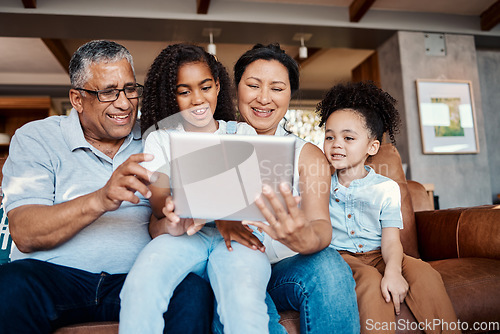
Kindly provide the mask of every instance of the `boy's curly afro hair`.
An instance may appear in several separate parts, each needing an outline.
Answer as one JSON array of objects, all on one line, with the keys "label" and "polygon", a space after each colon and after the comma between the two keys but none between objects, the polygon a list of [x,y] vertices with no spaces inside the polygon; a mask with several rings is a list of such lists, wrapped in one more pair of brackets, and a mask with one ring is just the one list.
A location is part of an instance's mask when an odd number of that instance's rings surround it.
[{"label": "boy's curly afro hair", "polygon": [[395,134],[399,132],[400,117],[396,107],[395,109],[396,100],[386,92],[376,86],[373,82],[365,81],[366,82],[346,83],[336,85],[329,90],[322,101],[316,106],[316,112],[320,118],[320,126],[324,125],[331,114],[338,110],[347,109],[351,109],[363,116],[366,125],[372,137],[377,139],[382,143],[384,133],[387,133],[392,143],[395,144]]}]

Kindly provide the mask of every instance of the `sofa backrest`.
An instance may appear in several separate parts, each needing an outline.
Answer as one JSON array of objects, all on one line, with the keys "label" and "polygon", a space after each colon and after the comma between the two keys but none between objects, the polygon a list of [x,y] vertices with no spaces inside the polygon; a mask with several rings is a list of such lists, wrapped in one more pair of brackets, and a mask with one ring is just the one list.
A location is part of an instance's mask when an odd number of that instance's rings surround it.
[{"label": "sofa backrest", "polygon": [[482,257],[496,259],[500,259],[500,205],[485,205],[467,208],[462,213],[458,225],[457,237],[458,253],[458,257]]},{"label": "sofa backrest", "polygon": [[427,261],[432,261],[444,259],[473,257],[482,258],[500,259],[500,205],[482,205],[484,206],[466,207],[461,207],[435,211],[418,212],[415,217],[418,223],[417,234],[424,237],[419,239],[422,258]]},{"label": "sofa backrest", "polygon": [[401,208],[404,228],[402,229],[400,234],[404,252],[406,254],[418,258],[419,256],[414,211],[404,172],[402,167],[402,163],[398,150],[391,144],[385,143],[381,145],[378,153],[369,160],[368,163],[376,172],[390,178],[398,183],[401,193]]},{"label": "sofa backrest", "polygon": [[411,196],[412,205],[413,205],[414,212],[425,211],[430,211],[435,209],[434,206],[433,199],[431,199],[427,190],[421,183],[411,180],[406,180],[409,192]]}]

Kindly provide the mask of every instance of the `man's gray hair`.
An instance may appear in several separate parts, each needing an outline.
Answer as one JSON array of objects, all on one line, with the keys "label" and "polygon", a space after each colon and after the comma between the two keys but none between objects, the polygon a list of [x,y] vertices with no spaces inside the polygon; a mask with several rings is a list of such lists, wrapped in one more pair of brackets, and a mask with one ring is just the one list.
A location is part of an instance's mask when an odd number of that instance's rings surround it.
[{"label": "man's gray hair", "polygon": [[104,40],[94,40],[83,45],[74,53],[70,61],[69,70],[70,79],[72,88],[83,88],[85,84],[91,79],[91,73],[89,70],[90,65],[98,63],[103,63],[116,62],[125,59],[129,62],[134,73],[134,77],[135,79],[135,74],[132,57],[129,51],[123,46],[115,42]]}]

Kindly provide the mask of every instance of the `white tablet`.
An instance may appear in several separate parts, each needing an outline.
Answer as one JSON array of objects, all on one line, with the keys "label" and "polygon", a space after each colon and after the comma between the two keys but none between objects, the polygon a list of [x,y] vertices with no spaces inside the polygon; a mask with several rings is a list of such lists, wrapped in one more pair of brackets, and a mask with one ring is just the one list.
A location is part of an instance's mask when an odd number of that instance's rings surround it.
[{"label": "white tablet", "polygon": [[[181,217],[188,217],[212,220],[265,220],[255,203],[255,199],[261,195],[263,183],[269,185],[279,196],[280,200],[284,203],[279,191],[279,184],[285,182],[292,188],[294,166],[295,144],[294,136],[239,135],[229,134],[218,135],[205,133],[182,132],[170,132],[171,176],[170,182],[175,206],[175,213]],[[266,199],[266,204],[271,208]]]}]

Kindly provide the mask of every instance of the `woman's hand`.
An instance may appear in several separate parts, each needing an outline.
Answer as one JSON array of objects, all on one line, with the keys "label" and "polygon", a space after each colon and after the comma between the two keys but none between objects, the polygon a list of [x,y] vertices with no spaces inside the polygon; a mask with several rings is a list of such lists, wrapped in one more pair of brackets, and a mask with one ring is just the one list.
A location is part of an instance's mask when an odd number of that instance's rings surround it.
[{"label": "woman's hand", "polygon": [[381,281],[381,288],[382,294],[386,302],[389,303],[391,300],[391,295],[394,306],[396,316],[400,314],[400,305],[404,300],[407,294],[409,286],[407,282],[401,274],[397,272],[393,271],[389,271],[386,269],[384,276]]},{"label": "woman's hand", "polygon": [[298,169],[300,197],[294,197],[290,188],[284,184],[280,186],[280,192],[285,201],[284,206],[270,187],[263,187],[263,197],[269,201],[274,213],[265,205],[262,198],[255,202],[266,219],[269,225],[259,222],[244,222],[251,225],[256,226],[263,230],[272,238],[279,241],[293,251],[303,254],[311,254],[326,248],[331,243],[332,229],[329,212],[329,203],[331,176],[330,167],[322,151],[315,145],[308,143],[303,147],[299,157]]},{"label": "woman's hand", "polygon": [[204,225],[206,221],[204,220],[199,220],[191,218],[181,218],[173,212],[175,208],[172,197],[168,196],[165,200],[165,206],[162,208],[163,218],[159,219],[152,215],[149,226],[149,231],[152,238],[154,238],[162,234],[170,234],[173,236],[179,236],[185,233],[192,235],[198,232]]},{"label": "woman's hand", "polygon": [[269,202],[274,212],[274,214],[264,202],[263,198],[257,199],[255,203],[262,213],[268,224],[262,222],[248,221],[244,221],[243,224],[255,226],[262,230],[272,238],[282,243],[293,250],[305,254],[317,251],[317,246],[310,252],[308,248],[314,245],[314,239],[319,244],[319,239],[314,235],[314,231],[303,210],[299,207],[300,197],[294,197],[289,186],[283,183],[280,186],[280,192],[285,201],[285,207],[281,202],[275,192],[267,185],[263,185],[263,195]]},{"label": "woman's hand", "polygon": [[240,222],[234,221],[220,220],[216,220],[216,225],[219,231],[223,237],[225,241],[226,246],[229,251],[232,251],[231,241],[235,241],[249,248],[256,250],[260,250],[261,252],[265,252],[265,247],[256,236],[252,233],[252,229],[247,226],[242,225]]}]

